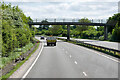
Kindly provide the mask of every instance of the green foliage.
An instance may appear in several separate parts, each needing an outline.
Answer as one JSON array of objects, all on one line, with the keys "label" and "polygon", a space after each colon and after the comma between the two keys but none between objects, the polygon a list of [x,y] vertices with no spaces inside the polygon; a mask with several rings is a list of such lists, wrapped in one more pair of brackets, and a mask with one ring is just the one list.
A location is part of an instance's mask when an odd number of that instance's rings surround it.
[{"label": "green foliage", "polygon": [[[70,33],[71,37],[80,38],[85,38],[94,39],[98,39],[101,35],[102,37],[104,30],[103,32],[104,28],[105,27],[98,27],[96,31],[96,28],[93,26],[80,26],[72,25],[74,26],[70,26]],[[45,34],[46,35],[51,35],[58,36],[58,35],[63,37],[67,37],[67,26],[65,25],[59,26],[61,25],[56,25],[49,27],[49,29],[48,30],[41,28],[37,28],[36,34],[39,35]],[[86,18],[82,18],[84,19],[79,20],[79,22],[90,23],[92,23]]]},{"label": "green foliage", "polygon": [[49,35],[47,36],[51,35],[51,33],[48,29],[46,32],[45,30],[45,35]]},{"label": "green foliage", "polygon": [[116,41],[120,42],[120,13],[116,13],[118,14],[115,14],[111,17],[109,17],[107,24],[109,24],[113,26],[108,26],[108,32],[112,33],[112,36],[110,40],[115,41]]},{"label": "green foliage", "polygon": [[62,25],[62,29],[65,29],[63,30],[67,29],[67,26],[66,25]]},{"label": "green foliage", "polygon": [[[71,37],[77,38],[81,38],[90,39],[104,40],[104,26],[100,26],[96,28],[97,27],[92,26],[78,25],[77,26],[75,25],[71,26],[70,27],[70,33]],[[111,25],[112,23],[112,26],[107,26],[108,28],[108,40],[111,41],[111,40],[114,41],[120,41],[120,36],[119,38],[120,34],[120,13],[116,14],[113,14],[115,15],[111,17],[107,20],[109,21],[106,23]],[[65,25],[60,26],[54,25],[56,26],[49,27],[49,29],[47,28],[43,28],[42,26],[37,29],[36,34],[40,35],[44,34],[47,35],[51,35],[58,36],[67,37],[67,26]],[[91,21],[86,18],[83,18],[79,20],[79,22],[86,23],[91,23]],[[44,21],[42,22],[48,22],[46,21],[42,20]]]},{"label": "green foliage", "polygon": [[[74,37],[78,38],[80,36],[79,32],[74,29],[74,30],[71,31],[71,35],[74,35],[71,37]],[[67,31],[66,30],[66,32],[67,32]]]},{"label": "green foliage", "polygon": [[61,34],[62,32],[62,26],[60,25],[53,25],[53,26],[49,28],[49,30],[51,34],[52,35],[57,36]]},{"label": "green foliage", "polygon": [[104,26],[99,26],[98,28],[97,26],[97,31],[104,31]]},{"label": "green foliage", "polygon": [[[83,31],[88,30],[89,26],[82,25],[78,25],[77,24],[76,29],[79,33],[80,35],[82,32]],[[87,18],[83,18],[78,21],[80,22],[86,23],[90,23],[92,22],[87,19]]]},{"label": "green foliage", "polygon": [[[2,16],[1,13],[2,15],[2,10],[0,6],[0,56],[1,58],[2,50]],[[0,4],[1,6],[1,2]]]},{"label": "green foliage", "polygon": [[107,24],[111,24],[113,26],[108,26],[108,32],[112,33],[112,31],[115,27],[118,22],[119,27],[120,25],[120,13],[116,13],[118,14],[115,14],[111,17],[109,17]]},{"label": "green foliage", "polygon": [[120,43],[120,26],[118,26],[118,22],[112,32],[112,40],[117,41],[119,41]]},{"label": "green foliage", "polygon": [[89,26],[87,30],[86,30],[81,33],[81,38],[90,39],[97,39],[101,36],[103,35],[103,31],[97,31],[95,27],[93,26]]},{"label": "green foliage", "polygon": [[67,30],[63,30],[62,35],[62,37],[67,37]]},{"label": "green foliage", "polygon": [[[49,29],[49,25],[40,25],[38,29],[38,30],[42,31],[43,30],[48,30]],[[49,21],[45,20],[40,21],[43,23],[47,23]]]},{"label": "green foliage", "polygon": [[104,40],[104,36],[100,36],[99,39],[100,40]]},{"label": "green foliage", "polygon": [[1,39],[2,43],[2,57],[8,57],[10,55],[10,51],[11,52],[16,48],[20,48],[24,46],[29,43],[30,43],[32,36],[33,38],[35,34],[32,29],[30,29],[28,24],[26,24],[30,21],[31,21],[33,20],[29,17],[26,17],[22,11],[18,6],[13,6],[12,8],[11,4],[8,4],[8,5],[4,3],[2,3],[2,5],[0,7],[2,10],[2,41]]},{"label": "green foliage", "polygon": [[30,43],[21,48],[16,48],[11,52],[10,52],[8,57],[1,57],[0,59],[2,62],[0,64],[0,68],[4,67],[5,65],[6,64],[13,60],[15,60],[15,59],[20,57],[21,54],[25,53],[34,46],[32,45],[34,44]]}]

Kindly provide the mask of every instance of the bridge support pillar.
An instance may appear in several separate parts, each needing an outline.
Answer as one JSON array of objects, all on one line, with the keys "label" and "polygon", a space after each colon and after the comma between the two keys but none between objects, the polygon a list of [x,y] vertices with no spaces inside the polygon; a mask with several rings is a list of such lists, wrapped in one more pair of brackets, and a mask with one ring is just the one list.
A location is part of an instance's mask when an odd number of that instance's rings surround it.
[{"label": "bridge support pillar", "polygon": [[70,25],[67,25],[67,39],[69,42],[70,38]]},{"label": "bridge support pillar", "polygon": [[108,38],[108,31],[107,26],[104,26],[104,40],[107,40]]}]

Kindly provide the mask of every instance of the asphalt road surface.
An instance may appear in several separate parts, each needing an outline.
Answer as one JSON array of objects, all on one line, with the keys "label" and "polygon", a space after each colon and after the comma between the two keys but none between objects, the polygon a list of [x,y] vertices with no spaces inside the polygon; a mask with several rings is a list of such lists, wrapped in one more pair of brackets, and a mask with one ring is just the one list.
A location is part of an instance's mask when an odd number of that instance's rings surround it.
[{"label": "asphalt road surface", "polygon": [[58,40],[57,45],[55,46],[47,46],[46,42],[45,40],[41,40],[44,47],[42,52],[34,66],[32,68],[27,75],[26,78],[118,78],[118,61],[115,59],[111,57],[98,52],[93,50],[76,45],[69,43]]},{"label": "asphalt road surface", "polygon": [[[120,50],[120,43],[116,42],[103,41],[95,40],[85,39],[81,39],[69,38],[71,39],[80,41],[84,41],[84,43],[87,43],[96,45],[105,47],[113,49]],[[59,38],[68,39],[65,37],[61,37]]]}]

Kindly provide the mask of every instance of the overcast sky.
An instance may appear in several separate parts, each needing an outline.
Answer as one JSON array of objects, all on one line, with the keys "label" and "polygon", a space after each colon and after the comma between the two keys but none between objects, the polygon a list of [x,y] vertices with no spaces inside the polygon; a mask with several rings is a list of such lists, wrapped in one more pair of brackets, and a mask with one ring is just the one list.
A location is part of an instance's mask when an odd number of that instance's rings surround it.
[{"label": "overcast sky", "polygon": [[92,19],[96,18],[99,19],[106,19],[116,13],[118,13],[118,1],[120,0],[98,0],[100,1],[96,0],[86,0],[82,1],[78,0],[5,0],[3,1],[7,3],[11,2],[12,5],[18,5],[23,11],[26,15],[31,17],[32,19],[39,18],[39,19],[44,18],[81,18],[86,17]]}]

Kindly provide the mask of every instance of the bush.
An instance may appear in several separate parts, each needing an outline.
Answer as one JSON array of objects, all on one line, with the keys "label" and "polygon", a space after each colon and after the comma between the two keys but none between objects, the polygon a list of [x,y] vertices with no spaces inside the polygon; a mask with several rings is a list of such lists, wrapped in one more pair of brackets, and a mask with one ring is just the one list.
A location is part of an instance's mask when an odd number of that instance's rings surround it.
[{"label": "bush", "polygon": [[[22,11],[22,10],[19,9],[18,6],[13,6],[12,8],[11,4],[7,4],[3,3],[0,6],[1,9],[2,7],[2,14],[3,12],[2,17],[3,17],[2,20],[2,57],[8,57],[10,52],[12,52],[15,48],[22,47],[29,43],[31,41],[31,37],[35,36],[34,35],[34,32],[33,34],[32,29],[29,28],[28,22],[30,19],[30,17],[26,17]],[[14,14],[13,16],[13,12],[14,10]]]},{"label": "bush", "polygon": [[108,40],[111,41],[112,39],[112,34],[110,33],[108,33]]},{"label": "bush", "polygon": [[5,65],[11,61],[11,59],[7,57],[4,57],[0,58],[1,63],[0,61],[0,68],[4,67]]},{"label": "bush", "polygon": [[112,40],[115,41],[119,41],[120,43],[120,27],[118,26],[118,22],[112,32]]},{"label": "bush", "polygon": [[104,40],[104,36],[100,36],[99,39],[100,40]]},{"label": "bush", "polygon": [[15,48],[15,50],[11,52],[9,52],[9,56],[7,57],[0,57],[0,68],[1,68],[11,61],[17,59],[15,58],[19,58],[23,53],[25,53],[33,47],[33,45],[34,44],[30,43],[28,44],[22,48]]}]

